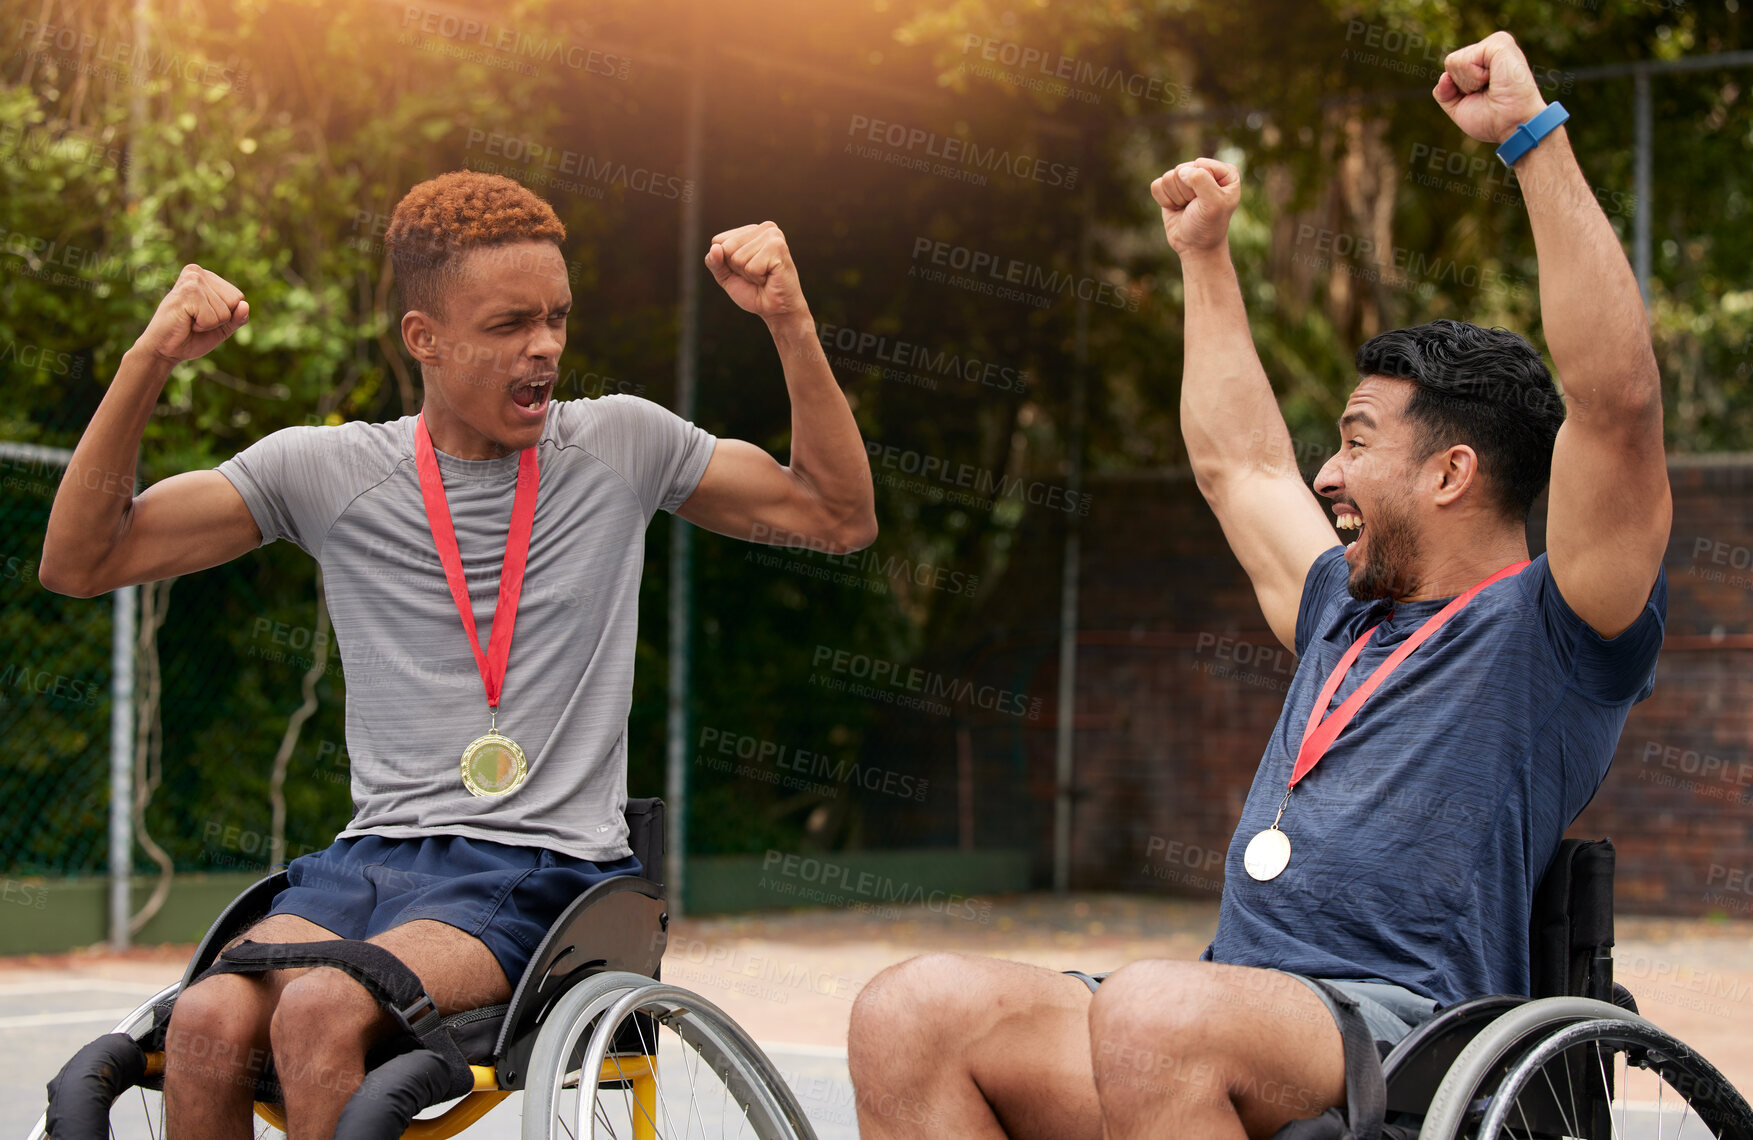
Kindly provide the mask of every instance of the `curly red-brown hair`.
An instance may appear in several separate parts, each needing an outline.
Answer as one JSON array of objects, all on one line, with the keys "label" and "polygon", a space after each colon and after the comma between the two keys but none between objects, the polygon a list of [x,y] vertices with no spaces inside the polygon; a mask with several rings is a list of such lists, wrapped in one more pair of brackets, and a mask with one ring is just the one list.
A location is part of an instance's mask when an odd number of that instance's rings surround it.
[{"label": "curly red-brown hair", "polygon": [[384,238],[405,308],[441,315],[443,287],[469,249],[532,240],[552,240],[557,244],[566,237],[565,228],[547,202],[512,178],[463,169],[442,174],[413,186],[395,207]]}]

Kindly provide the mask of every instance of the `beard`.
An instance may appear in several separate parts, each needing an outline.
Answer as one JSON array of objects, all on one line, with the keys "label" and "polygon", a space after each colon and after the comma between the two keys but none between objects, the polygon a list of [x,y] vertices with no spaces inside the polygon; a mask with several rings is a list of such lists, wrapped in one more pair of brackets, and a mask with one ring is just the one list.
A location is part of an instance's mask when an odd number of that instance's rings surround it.
[{"label": "beard", "polygon": [[1347,590],[1357,600],[1391,600],[1414,591],[1417,585],[1412,575],[1419,553],[1419,542],[1408,513],[1400,509],[1398,503],[1383,503],[1374,509],[1366,525],[1369,534],[1362,562],[1348,577]]}]

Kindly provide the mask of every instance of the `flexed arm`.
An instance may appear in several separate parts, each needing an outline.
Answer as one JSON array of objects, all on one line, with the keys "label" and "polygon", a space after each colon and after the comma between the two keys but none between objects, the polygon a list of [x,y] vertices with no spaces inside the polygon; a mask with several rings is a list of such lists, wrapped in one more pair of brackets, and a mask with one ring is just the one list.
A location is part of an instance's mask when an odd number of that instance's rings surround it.
[{"label": "flexed arm", "polygon": [[80,597],[209,567],[238,556],[260,544],[262,536],[241,496],[223,475],[215,471],[186,472],[165,479],[137,497],[133,493],[139,444],[154,405],[175,364],[203,356],[248,321],[249,307],[239,290],[219,276],[192,264],[185,267],[133,347],[129,348],[75,451],[54,499],[46,532],[39,577],[46,589]]},{"label": "flexed arm", "polygon": [[1152,183],[1151,193],[1162,209],[1166,238],[1181,258],[1185,288],[1185,360],[1180,407],[1181,426],[1197,485],[1218,518],[1232,549],[1250,577],[1270,628],[1284,645],[1294,648],[1296,619],[1304,582],[1316,555],[1338,542],[1318,502],[1298,471],[1290,436],[1253,343],[1243,300],[1228,248],[1227,226],[1240,197],[1240,173],[1229,164],[1203,158],[1178,166]]},{"label": "flexed arm", "polygon": [[[1582,175],[1562,125],[1517,161],[1514,168],[1526,202],[1538,256],[1540,297],[1545,339],[1564,390],[1567,414],[1553,453],[1547,533],[1550,569],[1562,595],[1576,614],[1603,636],[1613,637],[1633,623],[1647,602],[1668,542],[1673,513],[1663,445],[1661,389],[1646,316],[1637,284],[1618,239]],[[1546,107],[1522,52],[1506,31],[1449,54],[1433,96],[1456,123],[1472,137],[1497,145]]]},{"label": "flexed arm", "polygon": [[790,464],[784,467],[762,448],[741,440],[721,439],[697,488],[676,513],[694,523],[722,534],[776,544],[804,543],[838,553],[867,547],[877,536],[872,475],[860,430],[824,354],[782,231],[770,221],[722,232],[714,237],[705,262],[717,281],[740,307],[763,317],[778,350],[791,403],[792,429]]}]

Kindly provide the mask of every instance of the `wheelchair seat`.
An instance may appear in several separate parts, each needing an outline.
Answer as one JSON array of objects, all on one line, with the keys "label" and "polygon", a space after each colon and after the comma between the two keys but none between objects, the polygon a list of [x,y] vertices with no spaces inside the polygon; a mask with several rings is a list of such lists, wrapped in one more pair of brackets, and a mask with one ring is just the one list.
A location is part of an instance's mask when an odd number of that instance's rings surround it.
[{"label": "wheelchair seat", "polygon": [[[349,1134],[359,1140],[443,1140],[465,1128],[516,1091],[526,1093],[525,1138],[576,1136],[578,1121],[604,1120],[603,1095],[621,1091],[619,1108],[632,1136],[656,1136],[666,1097],[658,1058],[660,1037],[697,1054],[724,1083],[724,1112],[741,1112],[761,1138],[814,1138],[797,1098],[760,1048],[714,1005],[686,991],[663,985],[659,976],[669,920],[661,877],[665,844],[664,803],[657,799],[631,799],[626,810],[630,846],[647,874],[600,880],[575,899],[552,923],[506,1002],[452,1014],[440,1020],[473,1073],[473,1090],[437,1117],[414,1117],[432,1101],[400,1095],[401,1108],[384,1109],[382,1096],[370,1096]],[[52,1140],[103,1140],[111,1103],[129,1086],[162,1092],[164,1038],[177,993],[214,964],[228,945],[267,914],[288,876],[281,870],[250,886],[222,911],[196,949],[180,981],[142,1005],[115,1032],[85,1048],[51,1084],[51,1108],[40,1120],[30,1140],[49,1140],[49,1120],[56,1117],[57,1082],[75,1109],[58,1116],[79,1126]],[[284,1132],[282,1097],[269,1056],[256,1083],[256,1115]],[[386,1065],[409,1047],[400,1036],[376,1046],[366,1057],[367,1082],[392,1073]],[[683,1061],[687,1100],[695,1100],[698,1065],[689,1073]],[[337,1138],[350,1123],[344,1111]]]}]

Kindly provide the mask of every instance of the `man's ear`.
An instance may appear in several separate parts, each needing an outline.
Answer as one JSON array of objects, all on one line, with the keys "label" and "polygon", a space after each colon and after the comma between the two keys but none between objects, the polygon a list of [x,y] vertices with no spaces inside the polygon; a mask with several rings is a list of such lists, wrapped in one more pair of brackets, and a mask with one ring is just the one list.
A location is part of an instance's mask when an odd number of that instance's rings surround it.
[{"label": "man's ear", "polygon": [[1434,500],[1437,506],[1449,506],[1455,503],[1481,478],[1477,456],[1471,447],[1464,445],[1454,445],[1432,458],[1437,465],[1435,470],[1436,486]]},{"label": "man's ear", "polygon": [[417,310],[411,310],[403,314],[401,325],[401,333],[405,345],[417,361],[423,366],[432,366],[439,363],[439,339],[434,321],[429,315]]}]

